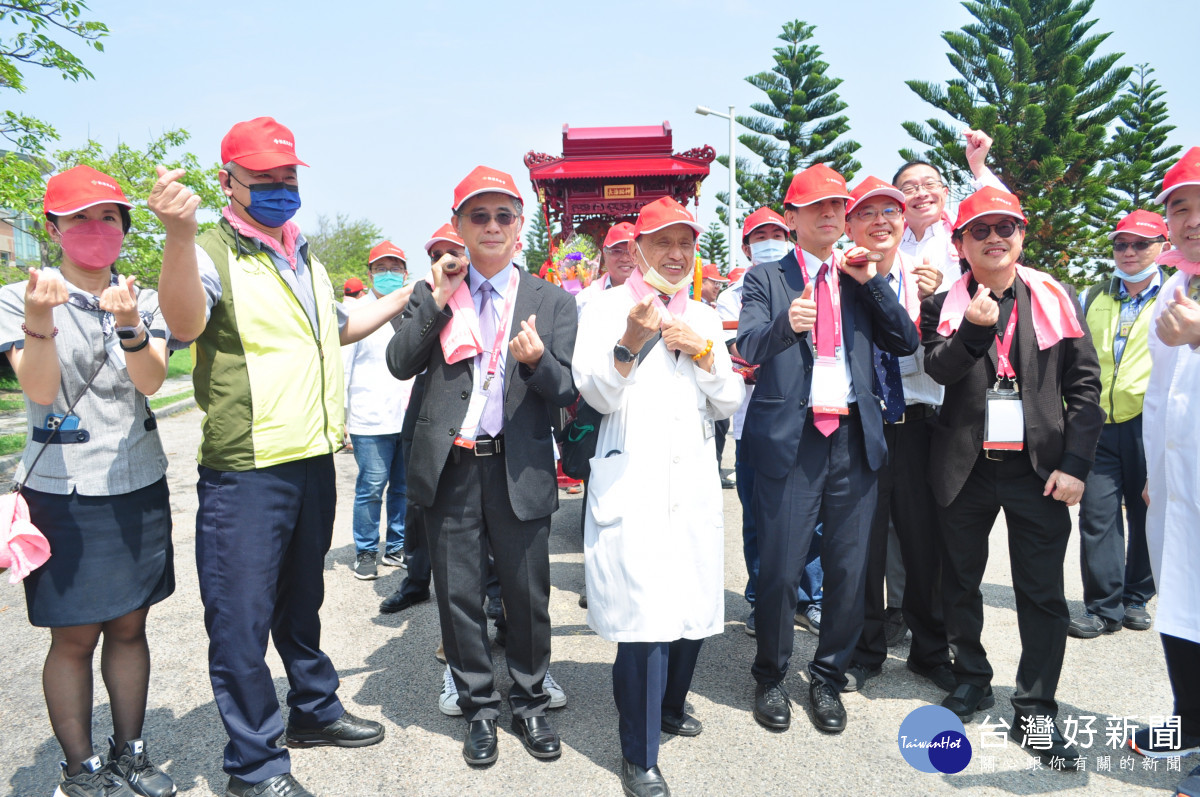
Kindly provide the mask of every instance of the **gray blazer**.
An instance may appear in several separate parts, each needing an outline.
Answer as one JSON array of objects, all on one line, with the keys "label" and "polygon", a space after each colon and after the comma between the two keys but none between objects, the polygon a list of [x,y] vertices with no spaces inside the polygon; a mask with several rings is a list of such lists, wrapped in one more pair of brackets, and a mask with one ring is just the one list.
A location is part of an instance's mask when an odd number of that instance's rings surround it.
[{"label": "gray blazer", "polygon": [[[570,405],[577,397],[570,366],[576,336],[577,314],[574,299],[563,289],[521,271],[510,339],[520,330],[520,321],[536,314],[536,329],[546,349],[538,366],[532,370],[509,355],[505,364],[504,449],[509,495],[514,514],[523,521],[549,516],[558,506],[557,479],[551,425],[558,408]],[[447,365],[439,341],[440,330],[451,319],[449,308],[439,310],[433,300],[430,286],[423,281],[418,283],[385,355],[390,372],[399,379],[407,379],[427,370],[424,390],[413,431],[411,454],[407,472],[408,499],[426,508],[433,504],[442,472],[465,416],[473,386],[473,360]]]}]

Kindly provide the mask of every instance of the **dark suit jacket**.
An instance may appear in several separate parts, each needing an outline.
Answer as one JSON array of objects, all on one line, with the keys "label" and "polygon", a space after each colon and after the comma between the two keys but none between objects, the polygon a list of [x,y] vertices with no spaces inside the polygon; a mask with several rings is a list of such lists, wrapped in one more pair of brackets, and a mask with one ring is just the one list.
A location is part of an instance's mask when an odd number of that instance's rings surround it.
[{"label": "dark suit jacket", "polygon": [[[783,478],[794,465],[808,409],[814,353],[811,335],[795,333],[787,316],[791,303],[802,294],[806,279],[796,250],[780,261],[756,266],[745,273],[737,345],[741,357],[759,366],[756,386],[749,405],[741,437],[756,470],[771,478]],[[874,392],[874,365],[872,344],[898,356],[913,354],[920,343],[913,323],[884,278],[877,276],[863,285],[841,273],[842,328],[870,468],[875,471],[884,463],[887,449],[882,427],[881,397]]]},{"label": "dark suit jacket", "polygon": [[[520,322],[535,314],[537,331],[546,349],[540,362],[533,370],[517,362],[509,351],[505,367],[505,457],[510,501],[515,515],[523,521],[549,516],[558,506],[556,471],[550,421],[555,408],[567,406],[577,397],[569,364],[576,338],[577,314],[574,299],[564,290],[521,271],[510,339],[521,330]],[[411,459],[407,471],[407,498],[426,508],[433,504],[441,475],[466,412],[473,385],[473,359],[447,365],[439,341],[440,330],[450,319],[449,308],[438,310],[428,283],[418,282],[385,356],[392,375],[404,380],[426,370],[425,389],[413,430]]]},{"label": "dark suit jacket", "polygon": [[[1036,473],[1045,480],[1057,469],[1085,481],[1092,464],[1105,415],[1100,406],[1100,372],[1098,360],[1086,322],[1072,289],[1068,288],[1085,335],[1081,338],[1066,339],[1044,351],[1038,349],[1034,332],[1028,287],[1018,278],[1014,284],[1018,316],[1016,365],[1025,421],[1025,445]],[[985,392],[996,383],[996,328],[985,329],[964,320],[959,330],[946,339],[936,331],[947,292],[927,298],[922,305],[921,328],[927,374],[946,387],[945,398],[933,432],[930,457],[930,480],[937,502],[946,507],[961,491],[982,449],[985,419]],[[965,345],[963,336],[992,336],[987,356],[976,358]]]}]

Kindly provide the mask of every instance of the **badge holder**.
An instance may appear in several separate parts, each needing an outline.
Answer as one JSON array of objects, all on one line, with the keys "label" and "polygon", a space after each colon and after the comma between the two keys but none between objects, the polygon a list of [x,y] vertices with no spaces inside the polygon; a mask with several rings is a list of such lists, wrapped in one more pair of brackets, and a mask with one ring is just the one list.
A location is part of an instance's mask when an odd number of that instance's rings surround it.
[{"label": "badge holder", "polygon": [[812,381],[812,409],[814,413],[824,414],[850,415],[846,399],[847,387],[844,375],[844,365],[835,357],[818,357],[814,361]]},{"label": "badge holder", "polygon": [[[991,456],[986,452],[995,451],[1021,451],[1024,447],[1024,428],[1023,403],[1017,383],[1013,380],[999,380],[985,393],[985,427],[983,448],[988,459],[1000,459]],[[1001,382],[1008,382],[1012,387],[1001,387]]]}]

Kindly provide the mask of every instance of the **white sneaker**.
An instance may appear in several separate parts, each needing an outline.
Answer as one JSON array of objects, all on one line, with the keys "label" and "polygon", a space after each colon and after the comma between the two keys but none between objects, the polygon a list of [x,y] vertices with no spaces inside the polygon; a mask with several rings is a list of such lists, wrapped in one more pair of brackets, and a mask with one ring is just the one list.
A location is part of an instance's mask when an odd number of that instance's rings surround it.
[{"label": "white sneaker", "polygon": [[564,691],[547,670],[543,683],[543,688],[550,697],[549,708],[554,709],[561,708],[565,706],[567,702],[567,697]]},{"label": "white sneaker", "polygon": [[463,712],[458,703],[458,691],[449,666],[447,665],[444,670],[443,689],[438,701],[439,710],[444,714],[448,716],[461,716]]}]

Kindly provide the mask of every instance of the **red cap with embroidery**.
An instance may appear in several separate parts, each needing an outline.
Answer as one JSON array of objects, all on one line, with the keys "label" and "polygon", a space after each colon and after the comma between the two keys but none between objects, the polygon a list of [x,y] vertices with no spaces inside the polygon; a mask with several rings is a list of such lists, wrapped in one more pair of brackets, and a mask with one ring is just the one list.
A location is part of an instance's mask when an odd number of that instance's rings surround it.
[{"label": "red cap with embroidery", "polygon": [[436,243],[440,241],[450,243],[456,246],[465,248],[465,243],[457,233],[452,224],[448,223],[441,226],[424,245],[425,251],[429,254]]},{"label": "red cap with embroidery", "polygon": [[1026,218],[1022,213],[1018,199],[1015,195],[991,186],[986,186],[972,194],[959,205],[957,218],[954,224],[954,230],[960,229],[975,219],[985,215],[996,214],[1010,215],[1025,223]]},{"label": "red cap with embroidery", "polygon": [[905,206],[905,198],[903,192],[893,185],[873,176],[867,176],[851,193],[851,198],[846,209],[848,216],[857,204],[873,197],[883,196],[893,199],[899,203],[902,210]]},{"label": "red cap with embroidery", "polygon": [[348,296],[356,296],[366,290],[364,283],[359,278],[353,277],[346,280],[343,287],[343,293]]},{"label": "red cap with embroidery", "polygon": [[726,283],[730,280],[722,275],[717,265],[709,263],[703,266],[702,273],[702,279],[711,280],[722,283]]},{"label": "red cap with embroidery", "polygon": [[452,209],[457,211],[466,200],[478,194],[494,192],[506,194],[522,201],[521,195],[511,175],[485,166],[477,166],[456,187],[454,191],[454,200]]},{"label": "red cap with embroidery", "polygon": [[683,224],[693,229],[697,235],[704,233],[703,227],[697,223],[692,215],[678,202],[670,197],[662,197],[642,207],[635,226],[635,234],[639,236],[655,232],[675,224]]},{"label": "red cap with embroidery", "polygon": [[757,228],[768,225],[775,225],[783,229],[785,233],[789,231],[785,221],[780,215],[768,207],[762,207],[747,216],[743,222],[742,231],[742,237],[743,241]]},{"label": "red cap with embroidery", "polygon": [[627,222],[619,222],[611,226],[603,241],[602,248],[606,249],[619,244],[633,241],[636,234],[634,224]]},{"label": "red cap with embroidery", "polygon": [[785,196],[784,204],[800,207],[809,205],[830,198],[843,198],[847,200],[851,198],[845,180],[842,175],[824,164],[816,164],[793,176]]},{"label": "red cap with embroidery", "polygon": [[260,117],[235,124],[221,141],[221,164],[232,162],[252,171],[264,171],[283,166],[294,165],[308,166],[296,156],[294,138],[291,130],[270,117]]},{"label": "red cap with embroidery", "polygon": [[1153,200],[1158,204],[1164,204],[1171,192],[1180,187],[1191,185],[1200,185],[1200,147],[1192,147],[1165,173],[1162,192]]},{"label": "red cap with embroidery", "polygon": [[368,265],[384,257],[395,257],[406,263],[407,258],[403,250],[389,241],[383,241],[371,249],[369,255]]},{"label": "red cap with embroidery", "polygon": [[132,207],[116,180],[106,174],[86,165],[80,165],[55,175],[47,181],[44,199],[44,213],[62,215],[75,212],[96,205],[106,203],[114,203],[128,208]]},{"label": "red cap with embroidery", "polygon": [[742,267],[738,267],[730,270],[728,277],[731,283],[736,282],[746,273],[746,269]]},{"label": "red cap with embroidery", "polygon": [[1108,233],[1107,237],[1111,240],[1115,239],[1117,235],[1123,233],[1147,238],[1168,237],[1168,230],[1164,219],[1160,214],[1144,210],[1135,210],[1122,218],[1113,232]]}]

